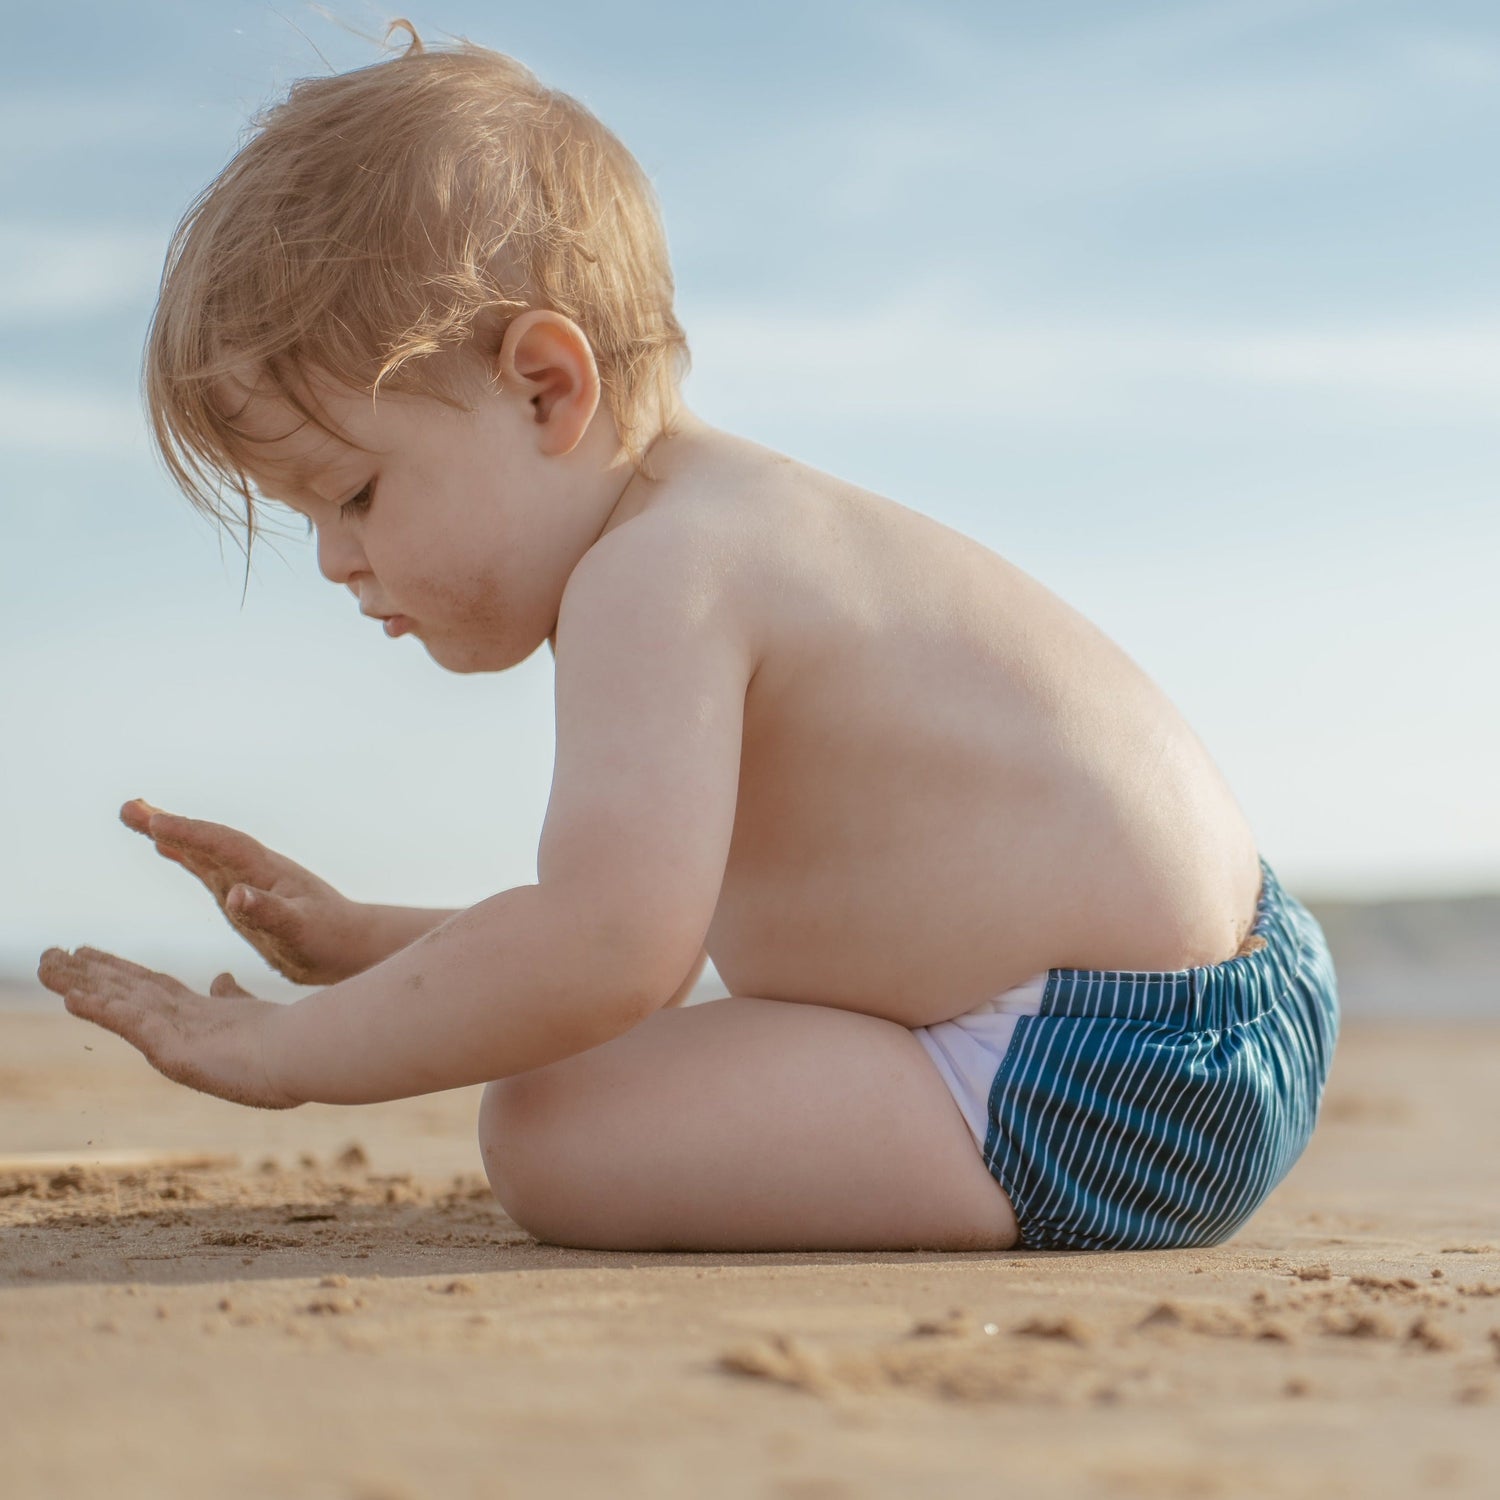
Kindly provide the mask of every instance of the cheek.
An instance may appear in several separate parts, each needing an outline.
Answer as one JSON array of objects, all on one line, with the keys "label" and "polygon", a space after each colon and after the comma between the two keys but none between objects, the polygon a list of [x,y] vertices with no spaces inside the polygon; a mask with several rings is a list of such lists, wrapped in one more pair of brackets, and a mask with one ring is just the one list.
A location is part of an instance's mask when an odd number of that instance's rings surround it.
[{"label": "cheek", "polygon": [[455,561],[455,566],[446,572],[430,568],[409,576],[407,587],[413,598],[413,608],[418,597],[445,613],[484,618],[501,616],[512,586],[497,568],[478,567],[472,558]]}]

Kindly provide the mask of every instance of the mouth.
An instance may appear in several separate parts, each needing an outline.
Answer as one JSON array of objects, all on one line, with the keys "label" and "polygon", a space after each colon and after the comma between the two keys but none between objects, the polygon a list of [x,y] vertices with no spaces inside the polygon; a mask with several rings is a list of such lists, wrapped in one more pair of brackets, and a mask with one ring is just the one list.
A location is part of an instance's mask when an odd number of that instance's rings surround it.
[{"label": "mouth", "polygon": [[393,638],[406,633],[413,628],[414,623],[410,618],[400,614],[382,615],[372,612],[360,612],[366,617],[380,621],[387,636]]}]

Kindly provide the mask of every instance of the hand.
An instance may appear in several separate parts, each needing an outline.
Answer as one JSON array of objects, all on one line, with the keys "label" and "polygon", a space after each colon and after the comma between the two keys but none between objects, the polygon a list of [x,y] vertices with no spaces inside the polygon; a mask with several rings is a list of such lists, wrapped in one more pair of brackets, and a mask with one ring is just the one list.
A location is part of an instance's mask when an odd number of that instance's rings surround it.
[{"label": "hand", "polygon": [[128,828],[152,839],[159,854],[185,867],[205,885],[234,929],[277,971],[297,984],[330,985],[363,971],[381,956],[372,952],[368,908],[349,900],[317,876],[245,834],[227,826],[168,814],[138,798],[123,805],[119,815]]},{"label": "hand", "polygon": [[67,1010],[117,1034],[136,1047],[159,1073],[207,1094],[250,1106],[275,1109],[290,1108],[302,1102],[277,1085],[268,1068],[270,1034],[282,1007],[249,995],[227,972],[216,977],[207,996],[193,992],[173,978],[96,949],[83,947],[70,954],[54,947],[42,955],[37,975],[45,987],[63,996]]}]

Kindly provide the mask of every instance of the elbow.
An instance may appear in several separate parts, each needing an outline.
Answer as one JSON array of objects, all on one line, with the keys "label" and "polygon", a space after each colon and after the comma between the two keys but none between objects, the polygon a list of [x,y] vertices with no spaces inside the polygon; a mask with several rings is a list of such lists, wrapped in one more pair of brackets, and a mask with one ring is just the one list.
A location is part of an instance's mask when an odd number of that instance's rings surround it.
[{"label": "elbow", "polygon": [[594,1045],[630,1029],[661,1008],[680,983],[680,971],[663,962],[660,950],[620,936],[610,940],[596,940],[580,944],[584,972],[580,976],[575,968],[573,982],[588,997],[593,1029],[597,1025],[605,1032],[588,1045]]},{"label": "elbow", "polygon": [[708,955],[705,949],[700,951],[691,968],[672,994],[659,1005],[661,1009],[680,1007],[689,999],[707,963]]},{"label": "elbow", "polygon": [[685,983],[679,979],[665,978],[660,966],[642,967],[634,971],[635,980],[616,991],[628,1027],[632,1027],[659,1011],[679,1005],[687,998],[696,980],[696,973],[690,975]]},{"label": "elbow", "polygon": [[638,932],[629,969],[632,979],[629,1003],[636,1021],[661,1010],[680,1006],[688,1000],[708,962],[709,955],[701,943],[701,935],[694,935],[691,949],[680,934],[666,934],[656,931],[648,935]]},{"label": "elbow", "polygon": [[681,1003],[689,995],[708,959],[700,930],[687,937],[676,923],[664,923],[659,913],[643,911],[640,900],[614,892],[606,894],[597,887],[571,887],[556,909],[563,922],[557,937],[579,961],[583,972],[574,979],[626,1029],[667,1006]]},{"label": "elbow", "polygon": [[608,993],[611,1010],[622,1016],[627,1030],[658,1011],[682,1005],[690,995],[706,962],[707,953],[700,953],[684,977],[681,958],[674,958],[658,945],[620,957],[611,967],[610,977],[604,981],[603,993]]}]

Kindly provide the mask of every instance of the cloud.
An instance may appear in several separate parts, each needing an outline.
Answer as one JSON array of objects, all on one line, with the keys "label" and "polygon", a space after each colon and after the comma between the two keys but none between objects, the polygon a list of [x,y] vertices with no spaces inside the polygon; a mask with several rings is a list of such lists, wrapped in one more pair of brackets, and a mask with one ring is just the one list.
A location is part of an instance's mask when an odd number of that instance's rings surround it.
[{"label": "cloud", "polygon": [[959,288],[934,281],[905,300],[858,313],[818,308],[775,312],[723,303],[683,309],[694,353],[694,387],[711,393],[716,408],[841,417],[980,416],[1061,422],[1071,426],[1139,421],[1154,412],[1178,421],[1182,407],[1166,398],[1174,392],[1184,399],[1317,391],[1327,398],[1383,410],[1393,403],[1407,416],[1440,415],[1446,422],[1500,418],[1500,311],[1458,320],[1379,325],[1278,328],[1067,319],[1004,320],[961,297]]},{"label": "cloud", "polygon": [[[75,164],[81,152],[93,158],[104,146],[111,149],[134,145],[166,146],[180,143],[184,134],[184,106],[167,91],[149,95],[136,91],[107,91],[94,87],[83,89],[44,87],[29,89],[8,89],[0,99],[0,132],[7,141],[25,142],[25,149],[0,156],[0,179],[34,171],[39,163],[57,158]],[[197,105],[197,109],[224,118],[224,105]]]},{"label": "cloud", "polygon": [[919,4],[889,0],[872,12],[871,23],[903,57],[950,76],[993,79],[996,63],[1018,72],[1051,72],[1055,69],[1077,73],[1122,75],[1186,63],[1201,65],[1206,55],[1242,47],[1263,35],[1366,4],[1365,0],[1185,0],[1174,7],[1107,7],[1090,18],[1069,17],[1051,30],[1034,26],[1030,37],[1012,26],[977,26]]},{"label": "cloud", "polygon": [[1460,414],[1481,412],[1500,417],[1500,316],[1492,315],[1453,324],[1396,326],[1328,332],[1286,331],[1269,334],[1243,334],[1220,343],[1217,362],[1225,376],[1260,384],[1315,387],[1390,396],[1404,400],[1429,400],[1436,406]]},{"label": "cloud", "polygon": [[1500,47],[1492,41],[1455,31],[1419,30],[1414,29],[1392,38],[1392,46],[1403,53],[1407,62],[1439,83],[1448,83],[1460,87],[1491,87],[1500,80]]},{"label": "cloud", "polygon": [[136,457],[147,453],[144,419],[134,392],[80,388],[61,385],[38,386],[15,371],[0,373],[0,457],[7,453],[91,454]]},{"label": "cloud", "polygon": [[962,20],[911,5],[885,5],[871,22],[902,66],[891,89],[783,121],[777,142],[758,138],[746,181],[770,169],[784,196],[788,163],[798,163],[807,180],[831,183],[825,198],[837,212],[875,220],[940,195],[984,193],[1018,222],[1037,205],[1196,179],[1276,170],[1306,172],[1462,124],[1463,110],[1492,111],[1500,54],[1491,36],[1360,16],[1356,0],[1238,0],[1225,4],[1189,4],[1142,14],[1124,6],[1097,21],[1029,28]]},{"label": "cloud", "polygon": [[77,321],[100,313],[147,302],[154,296],[167,245],[158,233],[111,225],[42,223],[0,224],[0,321],[12,325]]}]

